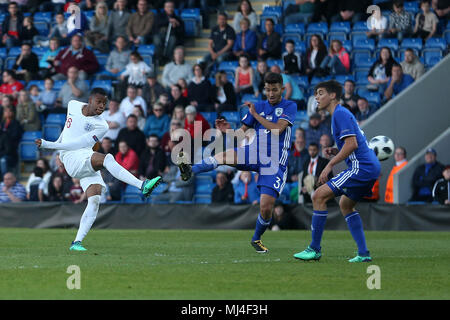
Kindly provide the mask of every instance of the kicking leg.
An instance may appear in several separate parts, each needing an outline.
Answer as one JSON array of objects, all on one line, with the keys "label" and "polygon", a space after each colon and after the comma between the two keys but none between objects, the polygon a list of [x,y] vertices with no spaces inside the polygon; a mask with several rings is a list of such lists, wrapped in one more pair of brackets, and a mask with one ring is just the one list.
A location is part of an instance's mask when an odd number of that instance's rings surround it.
[{"label": "kicking leg", "polygon": [[232,149],[223,152],[218,154],[213,157],[211,156],[203,160],[199,163],[192,165],[192,168],[188,163],[181,152],[178,156],[180,160],[178,164],[181,174],[182,180],[186,181],[190,179],[192,173],[197,174],[199,173],[211,171],[215,169],[220,165],[226,164],[232,166],[234,166],[237,162],[237,156],[236,152]]},{"label": "kicking leg", "polygon": [[100,153],[95,152],[91,158],[91,162],[93,169],[97,171],[103,168],[105,168],[117,179],[128,184],[136,187],[141,190],[144,196],[148,196],[151,192],[161,181],[161,177],[157,177],[153,179],[149,180],[142,181],[137,178],[127,170],[117,163],[113,156],[110,154],[105,155]]},{"label": "kicking leg", "polygon": [[87,234],[91,228],[96,218],[99,209],[101,190],[102,192],[102,186],[98,184],[93,184],[87,188],[86,192],[88,203],[81,218],[80,225],[75,239],[72,243],[70,250],[79,251],[87,251],[81,244],[81,242]]},{"label": "kicking leg", "polygon": [[312,198],[313,204],[313,214],[311,226],[312,234],[312,240],[310,244],[307,249],[294,255],[295,258],[302,260],[319,260],[321,257],[321,241],[328,213],[326,204],[329,200],[334,198],[335,196],[333,192],[330,187],[326,183],[317,189],[314,193]]},{"label": "kicking leg", "polygon": [[265,186],[261,186],[260,208],[261,212],[258,216],[253,237],[251,243],[258,253],[265,253],[269,250],[264,246],[262,244],[260,239],[262,235],[270,224],[272,219],[272,214],[275,202],[278,197],[278,193],[274,190]]},{"label": "kicking leg", "polygon": [[348,225],[351,234],[357,245],[358,249],[358,255],[354,258],[349,260],[349,262],[369,262],[372,260],[369,252],[366,245],[365,237],[362,222],[359,213],[355,210],[355,206],[356,202],[348,197],[343,195],[340,200],[339,205],[342,213]]}]

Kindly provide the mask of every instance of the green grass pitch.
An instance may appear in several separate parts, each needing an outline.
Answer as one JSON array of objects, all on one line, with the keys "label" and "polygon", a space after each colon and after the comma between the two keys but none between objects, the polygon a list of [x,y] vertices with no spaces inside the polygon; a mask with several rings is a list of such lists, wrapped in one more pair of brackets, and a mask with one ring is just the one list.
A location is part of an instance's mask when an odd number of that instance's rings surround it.
[{"label": "green grass pitch", "polygon": [[[228,231],[219,230],[91,230],[84,242],[88,252],[71,252],[67,249],[77,230],[59,229],[40,230],[24,229],[0,229],[0,299],[240,299],[449,299],[450,233],[440,232],[366,232],[368,245],[374,259],[372,263],[351,264],[346,261],[355,255],[356,247],[348,231],[325,231],[323,242],[323,256],[320,262],[304,262],[293,259],[293,254],[304,249],[310,242],[310,231],[266,231],[262,239],[271,252],[261,256],[250,246],[251,230]],[[81,289],[68,290],[66,283],[70,275],[66,269],[71,265],[79,265]],[[379,265],[381,289],[368,290],[367,285],[369,265]]]}]

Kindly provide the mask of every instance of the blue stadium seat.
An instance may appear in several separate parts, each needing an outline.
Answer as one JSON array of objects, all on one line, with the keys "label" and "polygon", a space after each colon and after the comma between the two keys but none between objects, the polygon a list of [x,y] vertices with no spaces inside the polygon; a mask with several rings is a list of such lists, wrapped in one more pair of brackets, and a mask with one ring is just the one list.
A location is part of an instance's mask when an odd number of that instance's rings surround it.
[{"label": "blue stadium seat", "polygon": [[355,80],[356,85],[365,85],[369,84],[368,77],[368,72],[364,71],[357,71],[359,72],[355,72]]},{"label": "blue stadium seat", "polygon": [[425,51],[424,54],[423,59],[424,57],[425,66],[428,68],[432,67],[439,62],[442,58],[442,53],[439,51]]},{"label": "blue stadium seat", "polygon": [[226,72],[230,71],[234,74],[236,69],[239,65],[237,61],[224,61],[219,64],[218,70],[222,70]]},{"label": "blue stadium seat", "polygon": [[48,52],[48,48],[42,47],[33,46],[32,51],[33,52],[38,56],[41,57],[47,50]]},{"label": "blue stadium seat", "polygon": [[244,102],[250,102],[255,103],[261,100],[253,94],[244,94],[242,97],[241,101]]},{"label": "blue stadium seat", "polygon": [[35,139],[39,139],[42,138],[42,132],[40,131],[25,131],[22,136],[22,141],[33,141],[33,143]]},{"label": "blue stadium seat", "polygon": [[387,47],[391,49],[391,51],[397,51],[399,47],[398,39],[392,38],[383,38],[378,41],[378,43],[377,47],[379,51],[382,47]]},{"label": "blue stadium seat", "polygon": [[58,80],[54,81],[54,84],[53,89],[59,91],[62,87],[66,81],[64,80]]},{"label": "blue stadium seat", "polygon": [[124,203],[143,203],[144,201],[142,195],[142,194],[139,188],[129,185],[128,184],[122,194],[121,201]]},{"label": "blue stadium seat", "polygon": [[450,45],[450,30],[445,30],[444,33],[444,37],[447,43],[447,45]]},{"label": "blue stadium seat", "polygon": [[40,152],[36,145],[35,145],[34,141],[26,141],[22,140],[19,144],[19,157],[20,161],[36,161],[38,160],[40,156]]},{"label": "blue stadium seat", "polygon": [[48,36],[49,34],[49,25],[47,22],[43,21],[36,21],[34,24],[35,27],[38,31],[41,36]]},{"label": "blue stadium seat", "polygon": [[307,53],[306,52],[306,46],[304,42],[302,41],[300,42],[296,42],[295,45],[295,51],[299,52],[303,54]]},{"label": "blue stadium seat", "polygon": [[336,75],[335,74],[334,79],[342,85],[344,85],[345,81],[350,80],[355,81],[354,77],[352,76],[354,75]]},{"label": "blue stadium seat", "polygon": [[355,68],[369,68],[372,66],[376,59],[371,57],[361,56],[362,57],[356,56],[355,55],[354,64]]},{"label": "blue stadium seat", "polygon": [[43,137],[45,140],[52,141],[56,141],[61,133],[63,127],[57,124],[53,124],[49,123],[51,124],[44,124],[43,127]]},{"label": "blue stadium seat", "polygon": [[344,40],[346,41],[342,41],[342,44],[346,51],[351,55],[353,49],[352,42],[351,40]]},{"label": "blue stadium seat", "polygon": [[8,56],[13,57],[18,57],[16,56],[20,55],[21,51],[21,47],[11,47],[8,52]]},{"label": "blue stadium seat", "polygon": [[301,40],[305,33],[305,25],[302,23],[297,23],[295,24],[289,24],[285,26],[283,36],[292,36],[296,37],[300,40]]},{"label": "blue stadium seat", "polygon": [[41,21],[45,22],[49,24],[52,23],[53,13],[54,12],[36,12],[33,17],[35,22]]},{"label": "blue stadium seat", "polygon": [[409,48],[419,50],[417,51],[421,51],[423,46],[422,43],[422,39],[420,38],[404,38],[401,43],[400,48],[405,49]]},{"label": "blue stadium seat", "polygon": [[283,60],[277,59],[267,59],[266,62],[269,69],[273,66],[276,65],[280,67],[282,71],[284,67],[284,65]]},{"label": "blue stadium seat", "polygon": [[7,13],[0,13],[0,23],[1,23],[5,20]]},{"label": "blue stadium seat", "polygon": [[375,40],[371,39],[364,39],[366,40],[360,39],[353,39],[353,52],[367,52],[371,53],[375,51]]},{"label": "blue stadium seat", "polygon": [[423,51],[432,51],[439,50],[444,51],[446,48],[447,47],[446,40],[442,38],[431,38],[427,40],[423,49]]},{"label": "blue stadium seat", "polygon": [[198,194],[194,195],[194,202],[198,204],[211,204],[212,200],[210,195],[196,195]]},{"label": "blue stadium seat", "polygon": [[195,186],[195,194],[198,195],[202,194],[209,195],[210,195],[214,186],[212,183],[208,183],[202,182],[200,183],[196,183]]},{"label": "blue stadium seat", "polygon": [[7,48],[5,47],[1,47],[0,50],[0,57],[1,59],[5,59],[8,55],[7,52]]},{"label": "blue stadium seat", "polygon": [[110,80],[93,80],[93,81],[90,87],[91,89],[96,87],[104,89],[110,96],[112,93],[112,88],[113,90],[112,81]]},{"label": "blue stadium seat", "polygon": [[240,123],[240,117],[238,112],[228,111],[226,111],[221,113],[222,116],[225,117],[228,122]]},{"label": "blue stadium seat", "polygon": [[217,113],[215,112],[200,112],[203,117],[207,120],[210,125],[214,126],[215,121],[217,118]]},{"label": "blue stadium seat", "polygon": [[154,45],[139,45],[137,49],[138,52],[142,55],[153,55],[155,50],[155,49]]},{"label": "blue stadium seat", "polygon": [[304,110],[299,110],[301,111],[297,111],[295,117],[295,121],[309,121],[309,118],[306,111]]},{"label": "blue stadium seat", "polygon": [[[276,31],[280,36],[283,35],[283,25],[280,23],[276,23],[274,27],[274,31]],[[266,31],[265,27],[265,23],[264,22],[260,25],[260,29],[259,27],[261,33],[265,33]]]},{"label": "blue stadium seat", "polygon": [[328,39],[329,39],[333,36],[339,35],[343,35],[344,36],[344,40],[347,39],[351,31],[351,29],[350,22],[333,22],[330,27],[329,32]]},{"label": "blue stadium seat", "polygon": [[292,78],[297,84],[300,88],[307,89],[309,85],[308,77],[306,76],[291,76]]},{"label": "blue stadium seat", "polygon": [[45,123],[48,124],[58,124],[62,126],[64,126],[66,119],[66,114],[58,114],[50,113],[47,117]]},{"label": "blue stadium seat", "polygon": [[342,42],[346,41],[347,39],[346,35],[341,33],[332,33],[334,34],[329,33],[328,36],[328,40],[331,44],[331,41],[336,40],[338,40]]},{"label": "blue stadium seat", "polygon": [[280,6],[266,6],[263,10],[263,11],[260,17],[260,22],[263,26],[265,19],[270,18],[272,18],[276,25],[282,17],[283,8]]},{"label": "blue stadium seat", "polygon": [[307,26],[306,35],[320,34],[325,38],[328,33],[328,27],[327,23],[323,22],[319,22],[315,23],[311,23]]},{"label": "blue stadium seat", "polygon": [[330,76],[326,76],[322,77],[312,77],[310,84],[310,86],[314,87],[316,85],[321,82],[330,80],[333,78]]},{"label": "blue stadium seat", "polygon": [[353,26],[351,33],[351,39],[353,40],[355,35],[360,34],[364,34],[364,36],[366,36],[365,32],[369,31],[367,26],[367,22],[365,21],[357,21]]},{"label": "blue stadium seat", "polygon": [[409,12],[410,13],[415,17],[416,14],[420,11],[419,7],[419,3],[416,1],[407,1],[409,2],[404,2],[404,7],[405,11]]},{"label": "blue stadium seat", "polygon": [[181,18],[184,22],[185,34],[190,37],[194,37],[198,36],[199,33],[202,28],[202,19],[200,13],[200,9],[198,8],[193,8],[191,9],[183,9],[181,13]]},{"label": "blue stadium seat", "polygon": [[379,93],[380,92],[375,91],[375,92],[362,89],[364,90],[358,90],[358,95],[367,99],[369,103],[370,104],[374,105],[377,107],[379,107],[381,103],[381,97]]},{"label": "blue stadium seat", "polygon": [[7,57],[5,62],[4,65],[4,69],[12,69],[15,63],[16,59],[16,57]]}]

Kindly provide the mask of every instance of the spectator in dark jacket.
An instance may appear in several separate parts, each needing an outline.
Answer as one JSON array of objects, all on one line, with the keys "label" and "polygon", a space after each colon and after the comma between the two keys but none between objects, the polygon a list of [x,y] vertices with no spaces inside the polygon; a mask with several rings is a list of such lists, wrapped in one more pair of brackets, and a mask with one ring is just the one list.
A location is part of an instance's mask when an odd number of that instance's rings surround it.
[{"label": "spectator in dark jacket", "polygon": [[65,192],[63,182],[63,178],[58,174],[52,177],[51,182],[49,185],[48,190],[48,201],[55,202],[59,202],[68,201],[68,194]]},{"label": "spectator in dark jacket", "polygon": [[343,94],[341,98],[342,102],[349,107],[349,109],[354,115],[358,112],[357,103],[359,97],[355,92],[355,82],[349,79],[345,81],[344,86]]},{"label": "spectator in dark jacket", "polygon": [[23,29],[23,15],[19,12],[19,8],[16,2],[11,2],[8,6],[9,15],[6,16],[2,24],[2,43],[8,48],[19,46],[21,42],[20,37],[22,33]]},{"label": "spectator in dark jacket", "polygon": [[[137,12],[133,13],[130,17],[127,24],[126,31],[128,36],[128,40],[132,43],[137,46],[141,44],[147,44],[151,35],[154,22],[154,13],[148,10],[148,4],[146,0],[139,0],[137,4]],[[112,24],[116,24],[115,20]]]},{"label": "spectator in dark jacket", "polygon": [[215,94],[214,101],[215,101],[214,106],[215,111],[219,114],[224,111],[237,111],[236,100],[236,95],[233,84],[228,81],[226,72],[222,71],[218,71],[215,76],[215,87],[212,92]]},{"label": "spectator in dark jacket", "polygon": [[144,134],[137,126],[137,118],[134,114],[130,114],[127,118],[126,127],[121,129],[117,137],[116,141],[126,141],[129,147],[135,151],[138,157],[140,157],[146,145],[146,139]]},{"label": "spectator in dark jacket", "polygon": [[327,49],[321,37],[317,35],[313,35],[310,39],[310,43],[305,55],[306,61],[301,65],[305,65],[305,72],[309,80],[314,76],[320,76],[324,75],[324,71],[319,67],[325,57],[328,55]]},{"label": "spectator in dark jacket", "polygon": [[438,179],[442,178],[442,173],[444,166],[436,160],[437,154],[433,148],[426,149],[425,158],[425,163],[416,168],[412,180],[413,191],[413,195],[410,201],[418,201],[433,202],[432,189],[435,183]]},{"label": "spectator in dark jacket", "polygon": [[282,47],[281,38],[279,34],[274,30],[275,25],[272,19],[269,18],[265,20],[265,24],[266,32],[260,36],[258,43],[257,49],[258,57],[264,60],[269,58],[276,59],[281,59]]},{"label": "spectator in dark jacket", "polygon": [[305,163],[309,160],[309,156],[308,151],[306,147],[305,136],[304,130],[301,128],[297,128],[295,135],[295,140],[292,146],[290,154],[288,160],[288,176],[287,178],[288,182],[298,182],[298,175],[303,169]]},{"label": "spectator in dark jacket", "polygon": [[447,165],[443,170],[442,172],[443,178],[437,180],[434,186],[432,191],[433,199],[441,204],[450,205],[450,165]]},{"label": "spectator in dark jacket", "polygon": [[[39,69],[39,61],[37,55],[31,51],[31,44],[27,43],[23,43],[21,47],[21,54],[17,57],[14,65],[12,69],[16,72],[17,79],[24,80],[28,82],[33,79],[36,79]],[[22,69],[18,71],[19,67]]]},{"label": "spectator in dark jacket", "polygon": [[[174,48],[178,45],[182,45],[184,42],[184,21],[174,13],[175,5],[174,1],[169,0],[164,3],[164,10],[157,15],[154,27],[153,43],[155,46],[155,57],[159,60],[161,65],[170,60],[173,55]],[[169,24],[171,24],[171,28],[167,46],[165,48],[165,43],[166,35],[169,30]]]},{"label": "spectator in dark jacket", "polygon": [[32,15],[24,18],[23,23],[23,27],[22,32],[20,35],[20,39],[22,43],[26,43],[33,44],[34,37],[40,34],[34,25],[33,19]]},{"label": "spectator in dark jacket", "polygon": [[13,106],[7,106],[3,108],[3,118],[0,124],[0,136],[2,141],[0,151],[0,166],[1,176],[2,176],[16,166],[18,158],[18,154],[17,152],[19,143],[23,133],[23,130],[20,124],[15,118],[15,112]]},{"label": "spectator in dark jacket", "polygon": [[228,180],[226,174],[222,172],[218,172],[216,176],[216,185],[213,189],[212,192],[212,203],[228,203],[232,204],[234,201],[234,190],[232,185]]},{"label": "spectator in dark jacket", "polygon": [[71,66],[75,66],[79,71],[80,69],[79,75],[80,79],[85,80],[89,77],[87,76],[94,73],[98,70],[99,64],[96,57],[92,51],[88,49],[83,46],[83,38],[79,35],[74,35],[71,39],[71,46],[61,50],[58,54],[54,60],[54,64],[56,69],[57,74],[53,76],[53,80],[63,80],[67,79],[67,72]]},{"label": "spectator in dark jacket", "polygon": [[157,101],[160,95],[164,93],[165,91],[163,86],[157,80],[157,78],[155,72],[151,71],[151,72],[147,74],[147,81],[143,88],[142,89],[143,94],[142,97],[146,102],[148,106],[150,106],[154,105]]},{"label": "spectator in dark jacket", "polygon": [[331,18],[331,22],[348,21],[354,23],[364,19],[364,13],[367,8],[373,1],[361,0],[342,0],[338,2],[338,14],[337,14]]},{"label": "spectator in dark jacket", "polygon": [[193,68],[194,76],[192,80],[187,87],[188,91],[188,99],[190,104],[196,107],[198,111],[202,112],[207,111],[205,112],[213,111],[213,97],[214,89],[209,80],[204,77],[202,68],[199,64],[195,64]]}]

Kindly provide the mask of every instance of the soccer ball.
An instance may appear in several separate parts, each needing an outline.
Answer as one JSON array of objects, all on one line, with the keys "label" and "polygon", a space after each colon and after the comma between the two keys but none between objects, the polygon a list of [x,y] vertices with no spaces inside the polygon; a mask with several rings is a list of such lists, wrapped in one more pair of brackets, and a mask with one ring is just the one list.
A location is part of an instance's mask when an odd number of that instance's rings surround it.
[{"label": "soccer ball", "polygon": [[369,143],[369,147],[374,151],[378,159],[381,161],[387,160],[394,152],[394,143],[389,137],[380,135],[372,138]]}]

